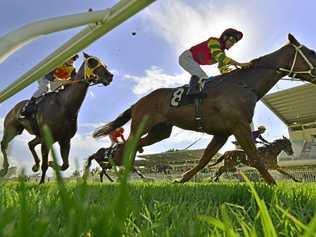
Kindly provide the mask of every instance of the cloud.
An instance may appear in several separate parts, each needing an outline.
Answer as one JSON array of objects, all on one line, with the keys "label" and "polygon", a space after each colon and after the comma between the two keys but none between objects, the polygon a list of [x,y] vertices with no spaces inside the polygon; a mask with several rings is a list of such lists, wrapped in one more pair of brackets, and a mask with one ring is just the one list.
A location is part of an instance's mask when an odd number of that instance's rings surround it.
[{"label": "cloud", "polygon": [[[264,39],[265,32],[257,30],[257,22],[253,20],[249,20],[253,14],[250,10],[256,6],[248,2],[246,6],[242,7],[240,3],[235,3],[231,2],[228,4],[222,3],[218,4],[213,1],[199,1],[199,4],[190,5],[187,1],[164,0],[163,3],[157,4],[145,11],[144,17],[149,24],[152,24],[152,32],[160,37],[173,47],[178,56],[183,51],[200,42],[207,39],[212,36],[218,36],[227,28],[234,28],[239,29],[244,32],[244,39],[229,51],[228,55],[244,60],[253,56],[257,56],[257,52],[262,52],[268,44]],[[260,43],[264,47],[255,47]],[[251,19],[258,19],[258,17],[254,17]]]},{"label": "cloud", "polygon": [[[156,35],[170,45],[176,55],[180,55],[183,51],[200,42],[207,39],[211,36],[219,36],[224,29],[231,27],[242,30],[245,34],[244,39],[226,53],[227,55],[241,62],[250,60],[262,54],[266,47],[271,46],[264,39],[264,32],[255,30],[257,27],[255,21],[249,21],[249,12],[239,6],[239,4],[225,4],[215,5],[214,1],[199,1],[200,3],[193,6],[185,1],[166,0],[162,3],[157,3],[152,7],[144,11],[143,17],[146,24],[151,26],[150,29],[151,33]],[[190,75],[186,72],[175,74],[168,72],[158,66],[151,66],[149,69],[145,70],[143,75],[125,75],[124,78],[135,82],[133,89],[134,94],[139,95],[143,95],[155,89],[162,87],[175,87],[180,86],[189,82]],[[201,66],[209,76],[219,74],[218,68],[215,65],[211,66]],[[264,45],[261,47],[257,47],[258,44]],[[251,8],[251,6],[246,7]]]},{"label": "cloud", "polygon": [[135,82],[135,87],[134,85],[133,90],[134,94],[138,95],[142,95],[147,93],[155,89],[163,87],[176,87],[188,83],[189,76],[185,73],[174,75],[167,74],[160,68],[156,66],[153,66],[149,69],[145,70],[145,76],[140,76],[126,75],[125,74],[124,79],[129,80],[131,80]]}]

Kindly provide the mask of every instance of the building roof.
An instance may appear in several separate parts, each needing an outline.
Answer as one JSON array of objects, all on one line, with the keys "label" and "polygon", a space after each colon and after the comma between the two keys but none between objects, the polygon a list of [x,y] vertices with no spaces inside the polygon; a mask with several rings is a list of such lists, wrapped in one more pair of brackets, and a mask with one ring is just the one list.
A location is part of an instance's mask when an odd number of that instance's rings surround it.
[{"label": "building roof", "polygon": [[274,113],[288,126],[299,124],[316,123],[316,86],[312,84],[304,84],[304,85],[280,91],[280,92],[273,93],[266,96],[262,99],[263,103]]}]

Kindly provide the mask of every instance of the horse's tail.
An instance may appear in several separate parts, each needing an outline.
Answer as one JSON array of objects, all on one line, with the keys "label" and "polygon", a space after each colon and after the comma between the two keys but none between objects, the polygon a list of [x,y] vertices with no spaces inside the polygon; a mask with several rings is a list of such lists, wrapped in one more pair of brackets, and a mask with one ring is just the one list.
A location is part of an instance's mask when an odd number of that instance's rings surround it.
[{"label": "horse's tail", "polygon": [[213,163],[208,166],[209,167],[210,167],[214,166],[218,164],[224,160],[226,155],[225,154],[225,153],[217,159],[216,162]]},{"label": "horse's tail", "polygon": [[114,120],[107,124],[95,130],[94,134],[93,132],[93,137],[95,138],[107,135],[111,132],[120,127],[126,123],[131,119],[131,115],[132,107],[131,107],[125,111],[121,114]]}]

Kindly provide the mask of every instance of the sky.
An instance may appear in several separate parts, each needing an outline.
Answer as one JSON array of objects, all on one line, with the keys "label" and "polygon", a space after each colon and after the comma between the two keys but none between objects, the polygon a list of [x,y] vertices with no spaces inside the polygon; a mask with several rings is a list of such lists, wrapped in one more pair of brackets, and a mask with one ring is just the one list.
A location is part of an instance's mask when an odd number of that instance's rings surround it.
[{"label": "sky", "polygon": [[[224,0],[220,1],[210,0],[157,0],[148,7],[87,47],[84,51],[103,60],[114,74],[114,79],[109,87],[91,87],[80,110],[78,121],[79,129],[71,142],[70,167],[66,173],[70,174],[75,168],[81,167],[85,159],[99,148],[110,144],[108,137],[96,140],[90,137],[95,128],[112,120],[143,96],[160,87],[177,87],[189,82],[189,75],[178,64],[178,56],[186,49],[213,36],[219,36],[224,29],[232,27],[241,30],[245,37],[226,54],[239,62],[245,62],[272,52],[288,42],[287,34],[291,33],[302,43],[308,47],[316,49],[316,36],[314,29],[316,3],[312,0],[297,1],[291,0]],[[0,37],[25,24],[44,19],[84,12],[90,8],[100,10],[111,7],[119,1],[112,0],[101,1],[97,0],[82,1],[74,0],[56,0],[52,1],[30,0],[0,0]],[[46,35],[32,42],[19,50],[0,65],[0,91],[13,82],[82,29],[77,28]],[[213,136],[174,128],[171,137],[154,145],[144,148],[145,153],[157,153],[172,149],[183,149],[198,139],[200,139],[191,149],[205,148]],[[267,108],[258,101],[253,121],[255,126],[263,125],[267,127],[265,138],[271,141],[284,135],[288,136],[287,127]],[[28,174],[34,161],[26,143],[33,138],[25,132],[10,143],[9,154],[10,164],[25,168]],[[4,118],[10,109],[20,100],[30,98],[36,87],[35,82],[0,105],[0,137],[2,137]],[[298,82],[280,81],[269,93],[278,91],[302,84]],[[215,66],[206,66],[202,68],[210,75],[220,74]],[[233,149],[233,136],[219,152]],[[77,68],[82,64],[82,54],[75,64]],[[127,137],[129,129],[128,123],[125,127]]]}]

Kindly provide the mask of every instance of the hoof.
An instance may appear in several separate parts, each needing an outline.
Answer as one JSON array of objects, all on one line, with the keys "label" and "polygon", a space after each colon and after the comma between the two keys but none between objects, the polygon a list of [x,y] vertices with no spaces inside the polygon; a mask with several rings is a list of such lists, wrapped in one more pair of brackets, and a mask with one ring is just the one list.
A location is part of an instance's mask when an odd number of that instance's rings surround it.
[{"label": "hoof", "polygon": [[32,170],[33,172],[37,172],[39,169],[39,164],[36,164],[32,166]]},{"label": "hoof", "polygon": [[54,167],[55,165],[54,161],[49,161],[48,164],[49,167]]},{"label": "hoof", "polygon": [[53,161],[49,161],[48,164],[48,166],[55,170],[61,168]]},{"label": "hoof", "polygon": [[179,183],[183,183],[185,182],[181,179],[183,178],[178,178],[180,179],[176,179],[172,182],[178,184]]},{"label": "hoof", "polygon": [[69,165],[68,164],[64,164],[59,168],[63,171],[65,170],[68,169]]},{"label": "hoof", "polygon": [[139,147],[138,150],[139,153],[143,153],[144,151],[142,147]]},{"label": "hoof", "polygon": [[1,170],[0,171],[0,177],[3,177],[7,174],[8,170],[9,169],[3,169]]}]

